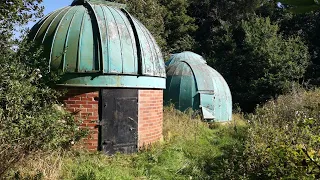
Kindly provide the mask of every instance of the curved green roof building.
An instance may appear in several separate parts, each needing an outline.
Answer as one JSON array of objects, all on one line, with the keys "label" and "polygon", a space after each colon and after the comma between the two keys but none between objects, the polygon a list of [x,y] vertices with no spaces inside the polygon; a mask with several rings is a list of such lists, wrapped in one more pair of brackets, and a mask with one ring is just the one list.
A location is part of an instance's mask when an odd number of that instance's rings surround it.
[{"label": "curved green roof building", "polygon": [[148,30],[136,19],[132,16],[119,4],[109,2],[102,0],[75,0],[71,5],[55,11],[51,13],[38,22],[31,30],[29,38],[34,41],[44,45],[44,50],[50,65],[50,70],[59,70],[65,73],[59,85],[66,86],[97,87],[118,87],[141,88],[165,88],[165,67],[161,52],[155,40]]},{"label": "curved green roof building", "polygon": [[188,51],[184,51],[186,52],[175,54],[173,54],[170,58],[165,64],[167,66],[171,65],[177,62],[186,61],[193,64],[196,63],[200,63],[205,64],[207,63],[205,59],[201,56],[195,53]]},{"label": "curved green roof building", "polygon": [[166,64],[167,66],[166,73],[167,71],[167,88],[164,92],[164,98],[166,103],[173,103],[177,109],[184,111],[189,108],[196,110],[200,110],[204,119],[207,120],[211,120],[219,122],[230,121],[232,118],[232,99],[230,90],[224,78],[215,70],[206,64],[206,61],[201,56],[191,52],[182,52],[184,53],[174,54]]},{"label": "curved green roof building", "polygon": [[166,81],[165,64],[160,49],[150,32],[136,19],[124,9],[124,5],[102,0],[74,0],[71,5],[55,11],[41,19],[31,30],[28,38],[38,45],[42,45],[50,71],[62,72],[57,89],[65,89],[66,93],[61,99],[65,105],[66,109],[81,118],[82,122],[80,126],[89,129],[89,137],[83,139],[84,145],[88,150],[99,150],[111,155],[117,152],[128,153],[137,152],[140,147],[148,146],[152,143],[160,141],[162,137],[163,127],[163,91],[166,87]]}]

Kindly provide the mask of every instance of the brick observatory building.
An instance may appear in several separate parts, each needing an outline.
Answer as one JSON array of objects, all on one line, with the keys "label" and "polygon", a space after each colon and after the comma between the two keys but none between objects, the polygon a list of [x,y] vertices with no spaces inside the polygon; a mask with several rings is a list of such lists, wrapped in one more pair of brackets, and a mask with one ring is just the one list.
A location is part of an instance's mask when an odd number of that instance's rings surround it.
[{"label": "brick observatory building", "polygon": [[61,79],[57,85],[59,89],[67,89],[67,94],[63,100],[68,110],[72,112],[77,112],[83,121],[82,127],[90,128],[90,137],[83,141],[89,150],[100,150],[110,154],[117,152],[129,153],[137,151],[139,147],[159,141],[162,137],[163,115],[163,90],[166,86],[165,66],[161,52],[153,37],[147,29],[124,9],[124,5],[109,2],[102,0],[74,0],[71,5],[55,11],[51,13],[38,22],[31,30],[29,37],[34,41],[44,46],[44,52],[49,62],[51,71],[63,71]]}]

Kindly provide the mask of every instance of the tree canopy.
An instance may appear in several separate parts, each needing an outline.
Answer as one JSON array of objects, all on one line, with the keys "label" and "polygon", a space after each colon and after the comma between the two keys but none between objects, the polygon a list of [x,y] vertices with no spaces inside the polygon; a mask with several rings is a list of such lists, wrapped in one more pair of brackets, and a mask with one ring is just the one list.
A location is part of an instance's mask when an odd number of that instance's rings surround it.
[{"label": "tree canopy", "polygon": [[[224,75],[232,90],[234,97],[235,103],[246,104],[250,107],[254,106],[287,91],[291,84],[306,82],[311,86],[318,86],[320,82],[320,65],[319,61],[320,45],[318,41],[319,21],[318,2],[311,0],[282,0],[280,5],[276,0],[219,0],[215,1],[205,0],[112,0],[112,1],[126,4],[128,11],[138,18],[152,33],[160,46],[166,60],[170,54],[188,50],[193,51],[205,57],[211,66]],[[17,24],[21,24],[40,16],[43,9],[39,4],[42,0],[21,1],[5,1],[1,3],[1,13],[2,19],[0,32],[6,36],[1,36],[2,46],[8,46],[14,28]],[[306,10],[313,11],[303,14]],[[292,12],[301,12],[296,15]]]},{"label": "tree canopy", "polygon": [[296,13],[304,13],[312,11],[318,10],[320,9],[320,5],[318,1],[316,0],[280,0],[281,4],[282,3],[293,12]]},{"label": "tree canopy", "polygon": [[44,7],[39,4],[43,1],[41,0],[5,0],[0,2],[0,52],[5,50],[9,47],[10,47],[12,43],[13,33],[16,32],[17,28],[22,26],[26,24],[30,21],[37,19],[35,18],[40,18],[43,14],[42,15],[43,9]]}]

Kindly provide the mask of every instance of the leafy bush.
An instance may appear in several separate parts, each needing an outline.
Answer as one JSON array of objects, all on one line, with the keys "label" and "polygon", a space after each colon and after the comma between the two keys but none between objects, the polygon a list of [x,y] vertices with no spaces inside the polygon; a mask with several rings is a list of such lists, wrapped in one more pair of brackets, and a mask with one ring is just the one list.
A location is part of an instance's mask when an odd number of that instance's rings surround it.
[{"label": "leafy bush", "polygon": [[282,94],[290,91],[291,84],[302,78],[308,65],[310,59],[307,47],[300,38],[296,36],[292,36],[288,38],[284,38],[279,32],[279,25],[273,24],[269,18],[253,17],[247,21],[242,21],[240,25],[236,27],[232,27],[226,26],[227,35],[221,36],[219,47],[214,57],[215,62],[208,62],[220,71],[228,83],[233,94],[233,101],[241,106],[241,108],[247,112],[252,112],[257,104],[265,102]]},{"label": "leafy bush", "polygon": [[301,90],[284,96],[280,96],[277,100],[268,102],[265,106],[258,108],[256,114],[251,116],[245,153],[248,159],[247,166],[249,172],[253,172],[257,177],[266,179],[270,178],[305,179],[316,179],[320,178],[320,89],[308,92]]},{"label": "leafy bush", "polygon": [[85,134],[85,131],[78,129],[78,124],[70,114],[64,111],[57,100],[60,95],[60,93],[48,87],[43,79],[50,75],[43,69],[36,69],[31,66],[25,65],[29,62],[47,62],[42,60],[41,51],[30,51],[30,46],[24,44],[20,46],[19,52],[10,52],[10,55],[6,57],[4,56],[0,57],[0,147],[0,179],[6,171],[23,158],[31,154],[36,151],[54,149],[62,147],[66,148],[70,146],[72,141],[76,141]]},{"label": "leafy bush", "polygon": [[320,88],[312,91],[298,90],[286,95],[282,95],[276,100],[269,101],[263,106],[257,108],[255,113],[251,114],[246,117],[248,121],[246,128],[238,129],[234,131],[227,130],[227,132],[221,134],[221,136],[229,137],[231,136],[233,140],[238,139],[235,143],[222,146],[221,150],[223,155],[217,158],[213,164],[210,177],[214,179],[320,179],[320,96]]}]

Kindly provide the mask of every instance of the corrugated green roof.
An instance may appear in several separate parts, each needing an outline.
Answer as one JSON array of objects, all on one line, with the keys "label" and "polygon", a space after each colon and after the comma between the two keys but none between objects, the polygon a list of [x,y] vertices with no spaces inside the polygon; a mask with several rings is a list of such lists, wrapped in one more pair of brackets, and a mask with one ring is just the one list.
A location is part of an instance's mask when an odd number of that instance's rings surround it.
[{"label": "corrugated green roof", "polygon": [[[75,0],[72,6],[68,6],[51,13],[38,22],[32,29],[29,36],[31,39],[44,45],[44,50],[50,63],[50,68],[54,70],[61,70],[67,74],[76,73],[81,77],[87,75],[98,77],[103,76],[108,79],[107,75],[112,75],[109,77],[118,76],[145,76],[159,78],[165,78],[165,67],[161,51],[151,33],[136,19],[129,14],[126,10],[117,8],[117,4],[99,0]],[[150,83],[153,88],[164,88],[165,85],[163,80],[159,80],[158,83]],[[86,82],[80,79],[76,85],[80,85],[84,83],[89,86],[100,86],[93,81]],[[67,82],[74,84],[76,82],[66,77],[66,81],[61,84],[69,84]],[[140,87],[138,81],[135,86]]]},{"label": "corrugated green roof", "polygon": [[[167,67],[167,88],[164,94],[164,98],[167,103],[174,103],[177,108],[182,111],[186,110],[187,108],[191,108],[195,110],[201,110],[203,114],[204,119],[210,119],[214,117],[216,121],[227,121],[231,120],[232,114],[232,99],[230,90],[224,78],[215,70],[206,64],[204,58],[192,59],[192,61],[189,59],[178,58],[180,59]],[[183,57],[184,52],[175,56]],[[209,111],[212,115],[207,115]]]}]

